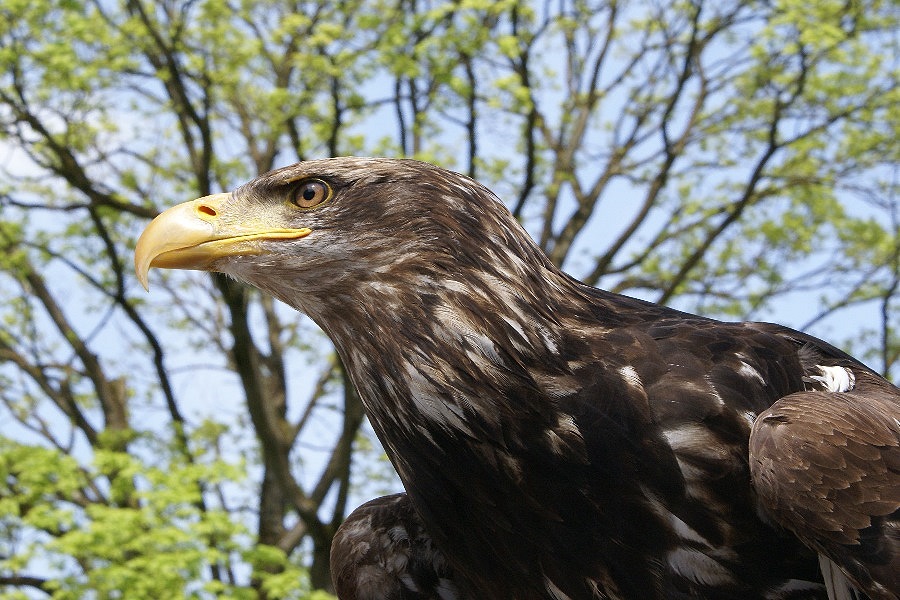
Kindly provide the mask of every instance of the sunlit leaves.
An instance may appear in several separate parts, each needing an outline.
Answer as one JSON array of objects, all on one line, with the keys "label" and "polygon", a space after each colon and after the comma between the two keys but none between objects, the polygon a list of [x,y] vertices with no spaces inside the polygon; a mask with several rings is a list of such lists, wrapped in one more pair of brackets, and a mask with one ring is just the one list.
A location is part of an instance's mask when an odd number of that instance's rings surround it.
[{"label": "sunlit leaves", "polygon": [[[38,554],[42,537],[23,537],[15,554],[0,560],[0,569],[16,572],[30,568],[29,560],[53,561],[68,556],[87,568],[84,573],[64,576],[54,584],[54,598],[80,598],[95,592],[111,598],[127,589],[129,598],[202,598],[215,593],[230,597],[249,597],[237,586],[202,583],[204,569],[227,562],[234,554],[241,554],[252,565],[260,567],[279,566],[277,576],[269,569],[263,574],[272,598],[307,598],[303,570],[291,565],[281,550],[252,545],[245,526],[235,521],[222,507],[201,507],[197,485],[211,485],[224,480],[238,481],[243,475],[232,465],[219,461],[191,465],[173,464],[165,468],[147,467],[138,457],[124,453],[97,452],[92,465],[84,466],[56,450],[21,444],[0,437],[0,523],[10,532],[27,526],[54,537]],[[116,500],[118,488],[129,490],[127,495]],[[98,495],[108,497],[111,502],[96,502]]]}]

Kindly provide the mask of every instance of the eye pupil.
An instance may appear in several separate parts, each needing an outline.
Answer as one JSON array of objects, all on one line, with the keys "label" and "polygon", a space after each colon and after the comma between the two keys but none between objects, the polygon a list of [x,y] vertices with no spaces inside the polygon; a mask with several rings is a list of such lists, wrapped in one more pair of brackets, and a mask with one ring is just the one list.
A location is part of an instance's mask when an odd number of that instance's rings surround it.
[{"label": "eye pupil", "polygon": [[313,187],[308,185],[303,191],[302,195],[305,200],[309,201],[313,199],[316,195],[316,191]]}]

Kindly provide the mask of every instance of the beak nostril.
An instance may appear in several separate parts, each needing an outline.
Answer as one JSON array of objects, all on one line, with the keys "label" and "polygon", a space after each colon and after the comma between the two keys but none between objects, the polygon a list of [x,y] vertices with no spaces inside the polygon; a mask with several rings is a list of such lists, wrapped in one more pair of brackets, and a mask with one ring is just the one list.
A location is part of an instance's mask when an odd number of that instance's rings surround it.
[{"label": "beak nostril", "polygon": [[201,213],[207,216],[214,217],[218,215],[215,209],[207,205],[202,204],[197,207],[197,212]]}]

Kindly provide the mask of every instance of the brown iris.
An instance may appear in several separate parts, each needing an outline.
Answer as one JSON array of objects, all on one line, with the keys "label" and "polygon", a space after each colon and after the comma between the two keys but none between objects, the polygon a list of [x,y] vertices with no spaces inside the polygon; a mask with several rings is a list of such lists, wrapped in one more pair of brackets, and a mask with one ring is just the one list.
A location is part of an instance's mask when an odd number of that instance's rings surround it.
[{"label": "brown iris", "polygon": [[292,198],[292,203],[298,207],[306,209],[312,208],[324,202],[330,198],[331,194],[331,188],[323,181],[316,179],[310,179],[302,182],[295,188]]}]

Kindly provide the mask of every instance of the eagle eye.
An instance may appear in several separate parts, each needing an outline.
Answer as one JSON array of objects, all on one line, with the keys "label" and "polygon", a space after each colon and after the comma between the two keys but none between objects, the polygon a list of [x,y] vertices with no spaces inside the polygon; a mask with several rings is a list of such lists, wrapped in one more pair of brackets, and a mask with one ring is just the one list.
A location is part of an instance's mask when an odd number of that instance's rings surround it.
[{"label": "eagle eye", "polygon": [[329,185],[323,181],[316,179],[309,179],[301,182],[294,190],[292,194],[291,201],[295,206],[305,209],[310,209],[323,203],[331,197],[332,191]]}]

